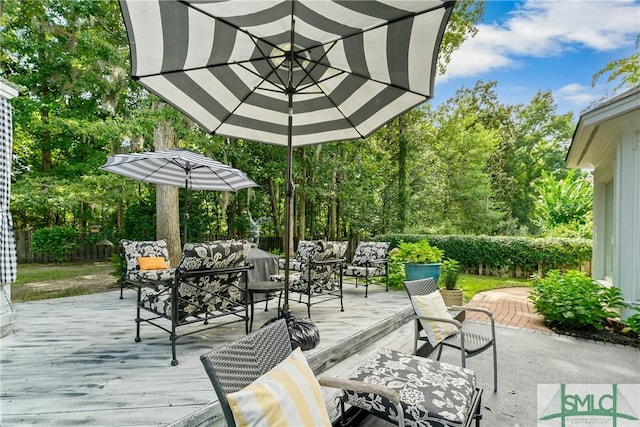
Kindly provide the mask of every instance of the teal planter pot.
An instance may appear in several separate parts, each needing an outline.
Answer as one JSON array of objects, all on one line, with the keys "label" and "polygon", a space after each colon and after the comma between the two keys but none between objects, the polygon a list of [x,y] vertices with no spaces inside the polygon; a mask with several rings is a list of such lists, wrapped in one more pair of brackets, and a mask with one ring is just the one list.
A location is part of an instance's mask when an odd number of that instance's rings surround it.
[{"label": "teal planter pot", "polygon": [[405,273],[407,281],[416,280],[432,277],[437,285],[440,276],[442,263],[417,264],[411,263],[405,263]]}]

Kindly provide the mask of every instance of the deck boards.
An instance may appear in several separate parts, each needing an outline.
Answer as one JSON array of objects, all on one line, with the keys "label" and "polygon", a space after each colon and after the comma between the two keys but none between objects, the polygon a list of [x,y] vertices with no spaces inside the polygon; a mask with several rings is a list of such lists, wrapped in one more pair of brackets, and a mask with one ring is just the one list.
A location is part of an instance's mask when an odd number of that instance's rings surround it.
[{"label": "deck boards", "polygon": [[[135,292],[125,290],[125,300],[118,300],[119,291],[75,297],[15,304],[17,314],[16,333],[0,339],[0,424],[4,426],[30,424],[70,426],[74,425],[117,426],[192,426],[210,423],[215,414],[215,394],[199,360],[200,355],[214,347],[235,340],[244,334],[244,323],[237,323],[180,338],[177,347],[179,366],[171,367],[171,347],[167,333],[149,325],[142,325],[140,344],[135,342]],[[312,306],[312,317],[321,331],[320,345],[305,353],[316,375],[404,324],[410,316],[409,300],[404,292],[385,292],[382,288],[371,286],[368,299],[363,298],[364,288],[345,284],[345,311],[340,313],[338,300]],[[254,329],[274,317],[276,301],[271,301],[271,311],[264,313],[264,303],[257,303]],[[306,318],[306,306],[295,302],[296,295],[292,293],[291,310],[297,318]]]}]

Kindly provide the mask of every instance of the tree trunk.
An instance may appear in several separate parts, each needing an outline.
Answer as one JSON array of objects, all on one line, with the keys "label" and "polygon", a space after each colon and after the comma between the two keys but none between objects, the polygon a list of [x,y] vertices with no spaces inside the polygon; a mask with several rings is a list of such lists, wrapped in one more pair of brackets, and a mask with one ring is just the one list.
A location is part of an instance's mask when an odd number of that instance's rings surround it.
[{"label": "tree trunk", "polygon": [[[156,185],[156,235],[157,239],[166,239],[170,258],[173,267],[175,267],[180,259],[182,254],[182,250],[180,230],[179,211],[179,188],[174,186],[160,185]],[[166,121],[161,121],[156,127],[154,131],[154,142],[156,151],[162,151],[176,148],[175,131],[172,124]]]}]

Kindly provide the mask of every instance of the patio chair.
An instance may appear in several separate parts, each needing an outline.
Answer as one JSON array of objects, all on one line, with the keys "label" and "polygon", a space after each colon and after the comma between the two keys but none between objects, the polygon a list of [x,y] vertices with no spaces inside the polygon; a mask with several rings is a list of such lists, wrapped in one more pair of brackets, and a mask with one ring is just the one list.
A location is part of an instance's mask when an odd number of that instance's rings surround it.
[{"label": "patio chair", "polygon": [[[236,427],[236,415],[250,426],[267,417],[273,425],[330,425],[325,403],[314,375],[300,350],[292,351],[285,319],[281,319],[224,347],[203,354],[200,359],[212,383],[228,426]],[[479,425],[482,390],[475,388],[475,374],[467,369],[389,350],[383,350],[358,368],[348,379],[332,378],[320,378],[319,384],[344,390],[340,405],[344,420],[344,403],[360,407],[382,418],[404,425],[404,420],[429,421],[433,427],[456,426],[470,426],[473,419]],[[376,376],[376,383],[366,382],[372,368],[384,375]]]},{"label": "patio chair", "polygon": [[[290,274],[289,292],[299,293],[299,302],[304,302],[307,305],[308,317],[311,317],[310,306],[336,299],[340,299],[341,311],[344,311],[343,301],[342,274],[348,242],[334,241],[315,241],[313,249],[309,252],[309,260],[301,265],[302,272]],[[272,275],[269,280],[278,281],[284,281],[284,275]]]},{"label": "patio chair", "polygon": [[148,241],[136,241],[125,239],[120,240],[120,299],[123,299],[123,292],[124,288],[136,288],[140,283],[148,281],[153,283],[161,281],[169,281],[173,278],[175,269],[171,268],[167,244],[166,240]]},{"label": "patio chair", "polygon": [[370,278],[377,277],[384,277],[386,290],[388,292],[388,261],[387,252],[390,242],[360,242],[355,251],[351,264],[346,266],[343,273],[346,276],[355,278],[356,288],[360,279],[364,279],[365,293],[365,299],[368,295],[368,287]]},{"label": "patio chair", "polygon": [[[442,350],[444,346],[456,349],[461,352],[461,366],[466,368],[466,358],[477,355],[489,349],[493,349],[494,391],[497,392],[497,355],[495,325],[492,313],[488,310],[480,308],[461,306],[446,307],[433,278],[417,280],[404,282],[405,289],[410,298],[415,314],[414,354],[417,354],[419,342],[428,342],[433,348],[437,348],[438,352],[436,360],[440,360]],[[484,333],[480,333],[464,330],[461,323],[453,318],[457,313],[465,311],[471,311],[485,314],[490,322],[490,328]]]},{"label": "patio chair", "polygon": [[[172,350],[172,365],[177,365],[176,346],[176,339],[212,328],[238,322],[245,322],[245,333],[248,333],[249,324],[247,271],[252,267],[245,261],[251,247],[250,242],[230,240],[200,243],[185,243],[182,257],[171,280],[167,281],[129,281],[137,286],[136,342],[140,341],[140,323],[148,323],[169,333]],[[179,336],[177,329],[184,325],[201,324],[200,328],[190,328]],[[210,324],[211,320],[223,317],[227,316],[224,320]],[[151,315],[142,317],[143,310]]]},{"label": "patio chair", "polygon": [[[300,240],[298,244],[294,257],[288,261],[290,270],[300,272],[302,271],[302,266],[307,263],[313,250],[315,246],[315,241]],[[283,258],[279,260],[279,266],[280,270],[284,270],[287,260]]]}]

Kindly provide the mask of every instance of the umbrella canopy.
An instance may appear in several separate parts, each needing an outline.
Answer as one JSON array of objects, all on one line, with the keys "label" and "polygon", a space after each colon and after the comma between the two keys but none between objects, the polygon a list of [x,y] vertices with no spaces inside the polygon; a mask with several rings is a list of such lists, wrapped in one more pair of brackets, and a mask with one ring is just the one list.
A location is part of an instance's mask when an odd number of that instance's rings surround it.
[{"label": "umbrella canopy", "polygon": [[[130,45],[132,78],[182,111],[211,133],[287,146],[286,204],[285,225],[285,256],[292,254],[290,246],[292,199],[291,167],[293,147],[332,141],[365,137],[395,117],[431,98],[440,43],[454,2],[435,0],[382,1],[277,0],[257,1],[238,0],[220,1],[216,0],[150,1],[120,0],[121,7]],[[285,309],[288,308],[289,270],[285,268]]]},{"label": "umbrella canopy", "polygon": [[185,201],[184,240],[186,243],[187,231],[188,189],[223,191],[233,191],[258,186],[255,182],[251,181],[244,172],[192,151],[181,149],[174,149],[165,151],[112,155],[100,169],[141,181],[151,183],[181,187],[187,190]]}]

